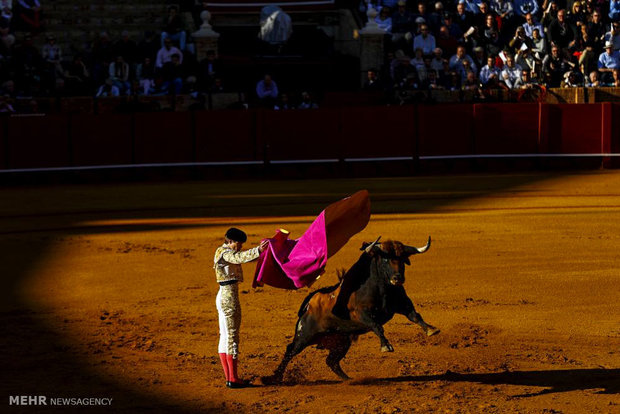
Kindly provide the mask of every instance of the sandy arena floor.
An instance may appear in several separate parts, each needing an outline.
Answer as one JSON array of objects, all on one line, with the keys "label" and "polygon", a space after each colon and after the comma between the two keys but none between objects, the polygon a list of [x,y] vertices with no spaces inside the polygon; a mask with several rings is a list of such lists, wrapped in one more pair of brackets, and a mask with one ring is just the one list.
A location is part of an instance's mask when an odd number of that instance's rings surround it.
[{"label": "sandy arena floor", "polygon": [[[9,395],[42,395],[49,397],[113,397],[112,407],[81,409],[56,408],[58,412],[213,412],[370,413],[419,412],[620,413],[620,170],[571,174],[482,175],[357,180],[221,182],[6,188],[0,190],[0,227],[2,312],[1,321],[2,412],[54,412],[54,407],[17,407],[8,405]],[[248,390],[227,390],[217,356],[217,315],[214,302],[217,289],[212,268],[212,255],[230,224],[247,230],[250,246],[284,226],[297,238],[324,206],[362,188],[370,190],[373,214],[368,227],[330,260],[327,272],[312,288],[335,284],[336,270],[350,266],[358,258],[360,242],[381,236],[421,246],[430,234],[434,242],[428,253],[414,257],[405,286],[419,312],[443,333],[427,339],[419,328],[398,315],[384,329],[395,349],[394,353],[381,353],[378,338],[368,333],[353,345],[342,365],[353,381],[343,383],[325,366],[326,351],[309,348],[291,362],[282,386],[261,386],[258,377],[272,373],[292,336],[299,305],[310,290],[286,291],[271,288],[251,289],[254,264],[244,266],[241,374],[260,385]]]}]

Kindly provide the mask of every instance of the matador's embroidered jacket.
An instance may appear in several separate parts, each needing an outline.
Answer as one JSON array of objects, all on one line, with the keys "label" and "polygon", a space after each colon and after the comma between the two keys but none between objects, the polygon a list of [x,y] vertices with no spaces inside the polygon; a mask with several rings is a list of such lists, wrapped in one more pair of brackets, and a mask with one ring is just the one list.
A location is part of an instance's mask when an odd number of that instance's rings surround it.
[{"label": "matador's embroidered jacket", "polygon": [[257,247],[243,251],[238,252],[224,244],[216,250],[214,258],[214,266],[217,282],[224,282],[234,280],[241,282],[243,281],[243,272],[241,264],[250,262],[258,258],[260,254],[259,246]]}]

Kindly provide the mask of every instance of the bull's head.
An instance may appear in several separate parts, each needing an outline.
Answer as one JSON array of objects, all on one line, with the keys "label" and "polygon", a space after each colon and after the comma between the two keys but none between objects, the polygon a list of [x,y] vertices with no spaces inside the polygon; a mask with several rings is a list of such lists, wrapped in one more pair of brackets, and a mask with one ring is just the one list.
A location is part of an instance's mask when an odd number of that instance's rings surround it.
[{"label": "bull's head", "polygon": [[427,244],[422,247],[414,247],[405,245],[397,241],[387,241],[379,244],[380,237],[372,243],[363,243],[361,250],[365,250],[365,253],[373,257],[373,261],[376,265],[376,270],[379,276],[383,276],[390,284],[399,286],[405,283],[405,265],[410,265],[409,257],[415,254],[424,253],[430,248],[431,240],[430,235]]}]

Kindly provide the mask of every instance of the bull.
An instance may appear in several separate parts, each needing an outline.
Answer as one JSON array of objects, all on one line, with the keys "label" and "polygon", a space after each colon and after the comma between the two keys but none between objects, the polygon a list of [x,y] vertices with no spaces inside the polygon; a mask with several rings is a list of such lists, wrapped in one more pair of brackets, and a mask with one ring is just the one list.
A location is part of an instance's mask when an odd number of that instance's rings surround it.
[{"label": "bull", "polygon": [[292,358],[309,346],[316,345],[318,349],[328,349],[329,353],[326,360],[328,367],[343,380],[350,379],[340,366],[340,362],[346,355],[353,341],[358,336],[371,331],[379,337],[382,352],[393,352],[393,347],[385,336],[383,325],[392,319],[395,314],[401,314],[421,327],[429,337],[440,332],[437,328],[425,322],[422,317],[415,309],[403,286],[405,279],[405,265],[410,265],[409,256],[429,251],[431,241],[430,236],[425,247],[418,248],[404,245],[400,242],[390,240],[379,243],[380,237],[374,243],[364,243],[360,249],[364,251],[357,262],[344,274],[336,285],[320,289],[309,294],[304,300],[299,310],[293,341],[287,347],[283,358],[273,375],[261,378],[266,385],[281,382],[285,369]]}]

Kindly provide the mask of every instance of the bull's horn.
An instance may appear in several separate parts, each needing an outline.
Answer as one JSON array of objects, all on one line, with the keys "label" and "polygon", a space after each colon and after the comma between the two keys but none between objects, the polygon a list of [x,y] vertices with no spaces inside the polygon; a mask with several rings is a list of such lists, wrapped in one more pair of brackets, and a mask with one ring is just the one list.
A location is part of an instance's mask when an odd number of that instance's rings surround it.
[{"label": "bull's horn", "polygon": [[430,247],[431,243],[431,237],[429,236],[426,246],[418,248],[416,247],[408,246],[404,246],[404,252],[409,255],[417,254],[426,252]]},{"label": "bull's horn", "polygon": [[375,246],[379,241],[381,237],[380,235],[375,241],[370,244],[364,249],[366,253],[370,254]]}]

